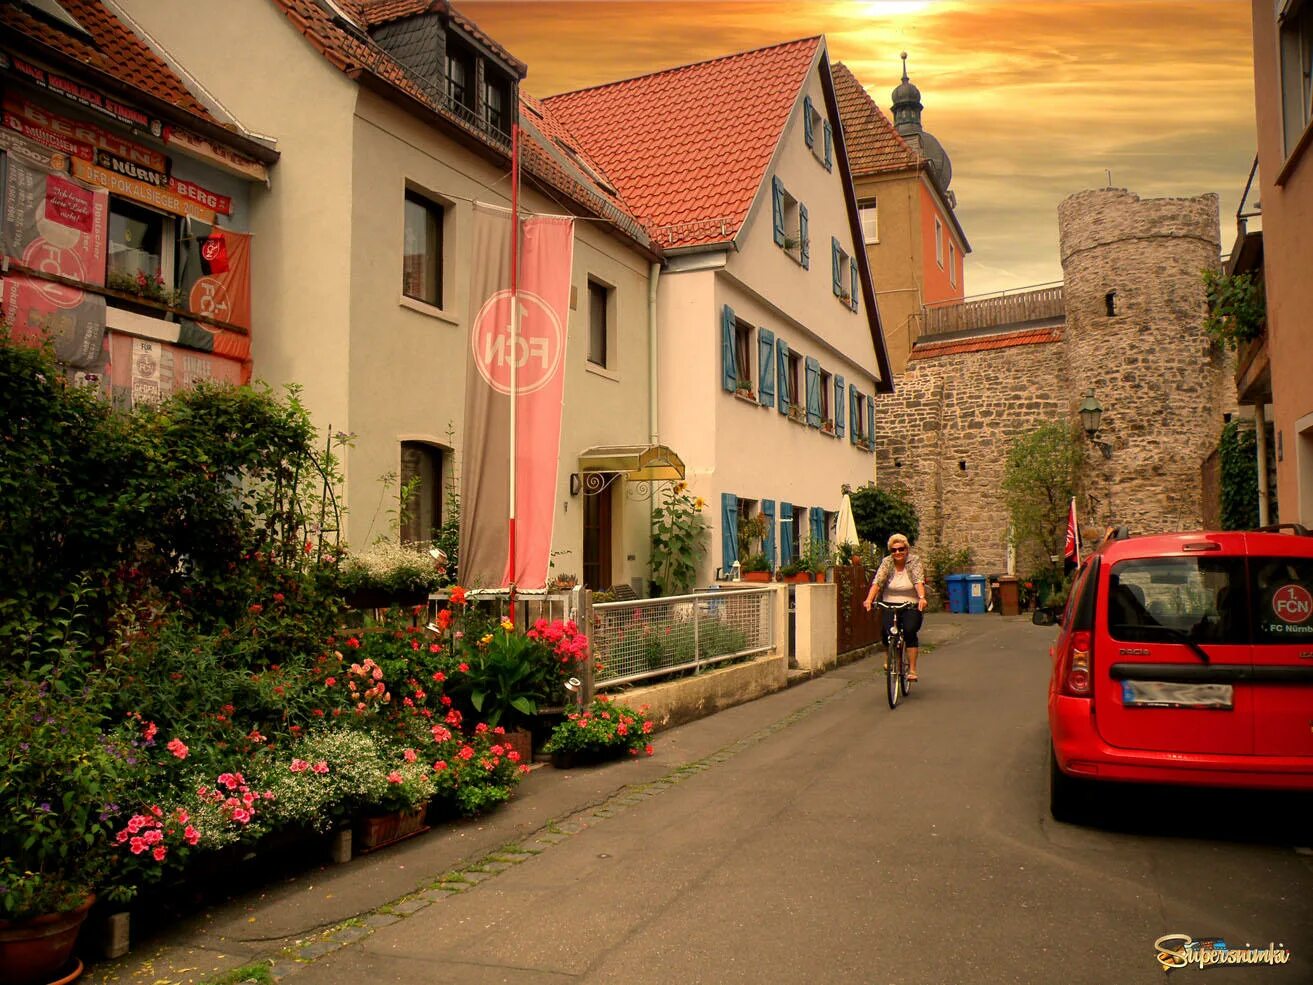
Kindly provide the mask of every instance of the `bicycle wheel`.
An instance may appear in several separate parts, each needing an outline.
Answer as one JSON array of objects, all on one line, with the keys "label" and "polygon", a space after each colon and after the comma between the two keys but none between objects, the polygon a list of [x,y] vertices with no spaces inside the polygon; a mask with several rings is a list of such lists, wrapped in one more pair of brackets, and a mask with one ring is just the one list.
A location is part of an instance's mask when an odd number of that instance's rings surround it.
[{"label": "bicycle wheel", "polygon": [[911,687],[911,681],[909,677],[910,671],[910,661],[906,654],[904,646],[900,653],[900,682],[902,695],[907,696]]},{"label": "bicycle wheel", "polygon": [[892,639],[888,645],[887,660],[887,696],[890,709],[894,709],[898,703],[901,692],[900,677],[900,668],[905,658],[902,639],[900,635]]}]

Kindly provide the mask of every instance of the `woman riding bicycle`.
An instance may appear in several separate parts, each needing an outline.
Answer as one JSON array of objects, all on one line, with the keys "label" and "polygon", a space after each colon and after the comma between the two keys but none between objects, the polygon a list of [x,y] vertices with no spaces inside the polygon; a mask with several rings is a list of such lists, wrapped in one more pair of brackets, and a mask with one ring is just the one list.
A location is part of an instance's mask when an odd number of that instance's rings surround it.
[{"label": "woman riding bicycle", "polygon": [[863,606],[869,612],[877,598],[889,606],[906,603],[907,607],[895,611],[887,608],[881,610],[883,638],[887,641],[896,614],[900,616],[900,623],[905,642],[910,669],[908,680],[917,681],[918,632],[921,626],[926,602],[926,590],[923,564],[918,556],[911,553],[908,538],[900,533],[895,533],[887,541],[889,552],[878,568]]}]

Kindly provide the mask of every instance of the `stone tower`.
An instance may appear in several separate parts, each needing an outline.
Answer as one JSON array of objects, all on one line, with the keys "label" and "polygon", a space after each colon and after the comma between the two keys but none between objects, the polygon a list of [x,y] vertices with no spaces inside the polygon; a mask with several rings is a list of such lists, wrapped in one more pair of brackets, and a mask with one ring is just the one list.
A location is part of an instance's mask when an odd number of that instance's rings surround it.
[{"label": "stone tower", "polygon": [[1201,527],[1200,463],[1216,447],[1225,411],[1234,408],[1234,383],[1227,375],[1226,361],[1202,329],[1207,307],[1202,272],[1220,267],[1218,197],[1145,199],[1120,188],[1077,192],[1059,206],[1059,239],[1065,286],[1065,388],[1072,418],[1087,391],[1092,391],[1104,410],[1099,439],[1112,445],[1111,459],[1089,445],[1088,491],[1093,507],[1091,521],[1127,523],[1134,534]]}]

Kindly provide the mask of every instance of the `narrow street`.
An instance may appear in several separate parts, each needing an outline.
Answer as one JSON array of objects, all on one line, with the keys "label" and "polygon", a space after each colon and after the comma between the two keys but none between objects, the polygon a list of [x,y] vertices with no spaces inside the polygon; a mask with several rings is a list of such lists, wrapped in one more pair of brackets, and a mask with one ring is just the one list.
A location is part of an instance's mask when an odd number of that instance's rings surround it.
[{"label": "narrow street", "polygon": [[1162,981],[1153,941],[1168,933],[1224,938],[1230,946],[1285,944],[1292,956],[1283,967],[1210,969],[1209,981],[1306,982],[1313,978],[1313,857],[1294,850],[1307,836],[1307,802],[1291,798],[1142,791],[1115,798],[1099,827],[1061,825],[1047,816],[1044,700],[1051,629],[987,616],[966,636],[924,657],[921,685],[897,711],[889,712],[872,661],[860,662],[770,698],[717,716],[722,727],[737,717],[756,728],[712,755],[635,789],[619,783],[613,797],[526,840],[508,862],[364,919],[358,942],[332,950],[296,972],[305,985],[447,981],[464,983],[651,982],[1089,983],[1099,985]]}]

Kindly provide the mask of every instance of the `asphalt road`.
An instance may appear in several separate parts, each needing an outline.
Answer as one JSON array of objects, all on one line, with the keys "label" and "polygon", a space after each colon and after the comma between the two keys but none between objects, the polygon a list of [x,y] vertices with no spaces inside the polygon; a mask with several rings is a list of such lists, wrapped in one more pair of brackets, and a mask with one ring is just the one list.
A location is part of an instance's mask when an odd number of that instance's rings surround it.
[{"label": "asphalt road", "polygon": [[1134,789],[1111,798],[1106,816],[1096,826],[1072,827],[1048,817],[1045,700],[1050,629],[990,616],[980,630],[923,657],[921,683],[895,712],[887,709],[878,664],[865,660],[753,705],[757,730],[657,783],[624,787],[522,849],[536,854],[501,871],[470,874],[462,892],[430,892],[435,902],[404,917],[380,914],[371,933],[296,970],[296,985],[548,983],[870,983],[874,985],[965,985],[991,983],[1125,985],[1163,981],[1153,942],[1167,933],[1224,938],[1230,946],[1280,944],[1292,952],[1284,966],[1176,970],[1173,981],[1313,983],[1313,858],[1294,846],[1313,843],[1313,815],[1307,798]]}]

